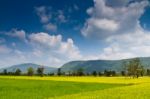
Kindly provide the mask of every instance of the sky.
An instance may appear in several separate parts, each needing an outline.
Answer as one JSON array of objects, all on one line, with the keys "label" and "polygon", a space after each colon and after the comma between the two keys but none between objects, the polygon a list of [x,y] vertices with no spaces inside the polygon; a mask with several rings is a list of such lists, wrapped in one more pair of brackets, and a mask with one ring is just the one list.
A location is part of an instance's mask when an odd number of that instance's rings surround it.
[{"label": "sky", "polygon": [[65,63],[70,61],[79,60],[116,60],[137,57],[150,57],[150,0],[0,0],[0,68],[23,63],[34,63],[54,67],[60,67]]}]

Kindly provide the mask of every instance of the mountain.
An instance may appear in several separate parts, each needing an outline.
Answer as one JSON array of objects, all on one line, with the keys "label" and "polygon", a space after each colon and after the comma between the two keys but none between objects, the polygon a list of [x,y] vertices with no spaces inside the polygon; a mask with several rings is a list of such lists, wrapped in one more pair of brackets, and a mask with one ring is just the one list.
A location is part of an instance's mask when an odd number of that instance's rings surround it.
[{"label": "mountain", "polygon": [[[75,71],[80,68],[81,68],[85,71],[83,72],[87,72],[89,73],[95,71],[100,72],[98,71],[103,72],[105,70],[116,70],[114,71],[118,72],[122,71],[122,67],[123,69],[122,65],[123,61],[127,61],[127,62],[131,60],[132,59],[134,58],[132,58],[130,59],[114,60],[96,60],[80,61],[72,61],[65,64],[61,67],[62,71],[67,72],[71,71]],[[145,68],[150,68],[150,57],[139,57],[140,60],[142,64]]]},{"label": "mountain", "polygon": [[[40,68],[41,66],[41,65],[39,65],[31,63],[23,63],[25,64],[21,64],[15,65],[5,68],[0,69],[0,72],[3,72],[4,69],[7,69],[8,72],[14,72],[17,70],[15,69],[19,69],[23,72],[21,73],[26,73],[28,68],[31,67],[34,69],[35,72],[39,66]],[[43,66],[41,67],[44,67],[44,73],[48,73],[52,72],[56,70],[56,68],[45,66]]]}]

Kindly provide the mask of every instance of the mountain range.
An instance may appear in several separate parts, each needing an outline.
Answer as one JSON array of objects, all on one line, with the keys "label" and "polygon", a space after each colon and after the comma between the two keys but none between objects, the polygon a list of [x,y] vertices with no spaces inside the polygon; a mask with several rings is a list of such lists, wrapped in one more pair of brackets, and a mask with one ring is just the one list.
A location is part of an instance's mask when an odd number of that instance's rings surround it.
[{"label": "mountain range", "polygon": [[[22,73],[26,73],[28,68],[31,67],[33,68],[36,73],[37,68],[41,67],[41,66],[41,65],[30,63],[23,63],[25,64],[20,64],[11,66],[9,67],[0,69],[0,72],[3,72],[5,68],[6,69],[7,69],[7,72],[14,72],[17,70],[15,69],[20,69]],[[44,73],[47,73],[45,74],[50,73],[56,70],[57,69],[53,67],[43,66],[42,67],[44,67]]]},{"label": "mountain range", "polygon": [[[113,70],[117,72],[121,72],[123,69],[123,63],[124,61],[128,62],[134,58],[132,58],[130,59],[114,60],[95,60],[79,61],[72,61],[65,64],[61,67],[62,69],[62,71],[67,72],[75,71],[81,68],[85,71],[83,72],[87,72],[90,73],[94,71],[101,72],[103,72],[105,70],[110,70],[114,71]],[[145,69],[146,69],[150,68],[150,57],[139,57],[140,60],[142,65],[143,65]]]},{"label": "mountain range", "polygon": [[[63,72],[70,72],[75,71],[81,68],[85,71],[83,72],[89,73],[94,72],[92,71],[103,72],[105,70],[113,70],[117,72],[119,72],[123,70],[123,66],[122,66],[124,61],[128,62],[129,61],[134,58],[129,59],[115,60],[92,60],[80,61],[82,60],[78,61],[72,61],[65,64],[60,67]],[[41,65],[39,65],[31,63],[23,63],[25,64],[21,64],[15,65],[5,68],[0,69],[0,72],[3,72],[4,69],[7,69],[8,72],[12,72],[16,71],[17,67],[18,68],[24,73],[26,73],[28,68],[31,67],[35,70],[37,70],[38,67],[41,67]],[[150,57],[139,57],[140,60],[142,65],[143,65],[145,69],[150,69]],[[52,73],[57,72],[57,68],[45,66],[43,66],[44,68],[44,73]]]}]

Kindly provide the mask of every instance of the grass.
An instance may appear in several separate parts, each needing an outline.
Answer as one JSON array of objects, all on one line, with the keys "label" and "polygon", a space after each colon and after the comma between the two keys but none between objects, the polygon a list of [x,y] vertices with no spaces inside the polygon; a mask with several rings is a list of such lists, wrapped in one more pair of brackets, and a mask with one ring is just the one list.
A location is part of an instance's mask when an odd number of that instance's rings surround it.
[{"label": "grass", "polygon": [[16,79],[5,78],[1,78],[0,81],[0,99],[41,99],[53,97],[65,95],[78,93],[91,91],[98,90],[102,90],[106,89],[111,88],[122,86],[125,86],[122,84],[114,84],[96,83],[90,83],[74,82],[58,81],[38,80]]},{"label": "grass", "polygon": [[79,99],[80,96],[80,99],[149,99],[150,97],[150,84],[148,83],[140,83],[142,84],[131,85],[133,86],[128,86],[113,88],[101,90],[94,91],[90,92],[86,92],[82,93],[82,92],[78,94],[67,95],[60,97],[54,98],[57,99]]},{"label": "grass", "polygon": [[0,76],[0,99],[149,99],[150,95],[150,78],[148,77],[144,77],[137,79],[128,78],[120,77],[35,77],[17,76],[19,77],[11,76]]}]

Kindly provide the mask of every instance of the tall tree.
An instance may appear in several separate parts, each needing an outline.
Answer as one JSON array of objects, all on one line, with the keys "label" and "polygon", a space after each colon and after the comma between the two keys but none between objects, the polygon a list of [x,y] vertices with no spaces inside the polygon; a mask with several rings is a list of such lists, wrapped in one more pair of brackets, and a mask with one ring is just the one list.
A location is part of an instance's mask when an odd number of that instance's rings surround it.
[{"label": "tall tree", "polygon": [[7,69],[4,69],[3,72],[4,75],[7,75],[8,74]]},{"label": "tall tree", "polygon": [[79,68],[78,70],[77,68],[77,75],[79,76],[83,76],[84,74],[83,70],[84,72],[83,68]]},{"label": "tall tree", "polygon": [[95,71],[93,71],[92,74],[93,76],[97,76],[97,72]]},{"label": "tall tree", "polygon": [[27,75],[32,76],[33,76],[34,72],[34,69],[31,67],[30,66],[27,70]]},{"label": "tall tree", "polygon": [[142,68],[141,63],[139,58],[135,58],[135,59],[130,60],[128,66],[128,70],[127,68],[129,76],[133,76],[133,78],[137,77],[137,79],[140,75],[141,71],[141,66]]},{"label": "tall tree", "polygon": [[15,75],[21,75],[21,71],[19,68],[17,70],[16,68]]},{"label": "tall tree", "polygon": [[61,76],[62,72],[61,74],[61,68],[58,68],[57,75],[60,76]]},{"label": "tall tree", "polygon": [[127,76],[127,70],[128,66],[127,61],[123,61],[122,64],[123,69],[121,73],[122,75],[123,76]]},{"label": "tall tree", "polygon": [[102,73],[100,72],[97,73],[99,74],[97,75],[102,76]]},{"label": "tall tree", "polygon": [[44,67],[40,67],[38,68],[37,69],[37,74],[41,76],[42,78],[44,74]]},{"label": "tall tree", "polygon": [[149,76],[150,76],[150,69],[147,69],[146,75]]}]

